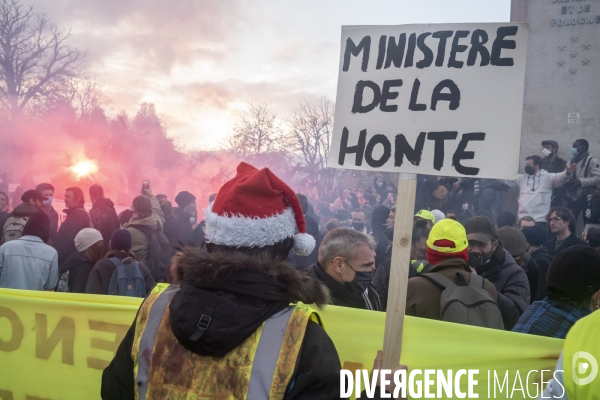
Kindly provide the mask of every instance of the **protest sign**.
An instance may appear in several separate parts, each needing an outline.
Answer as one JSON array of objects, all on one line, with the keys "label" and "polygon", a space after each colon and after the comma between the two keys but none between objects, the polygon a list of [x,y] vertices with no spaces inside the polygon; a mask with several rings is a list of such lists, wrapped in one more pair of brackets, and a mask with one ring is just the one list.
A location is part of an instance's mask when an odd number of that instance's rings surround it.
[{"label": "protest sign", "polygon": [[333,138],[328,167],[454,176],[513,179],[517,176],[528,30],[526,23],[475,23],[471,24],[439,24],[380,26],[343,26]]},{"label": "protest sign", "polygon": [[400,358],[408,276],[414,202],[416,190],[416,173],[432,175],[515,179],[518,171],[528,27],[526,23],[475,23],[471,24],[437,24],[382,26],[344,26],[342,34],[335,118],[329,167],[377,171],[401,172],[398,187],[386,322],[383,362],[384,368],[394,368]]},{"label": "protest sign", "polygon": [[[0,289],[0,400],[65,399],[99,399],[102,371],[112,359],[123,337],[133,322],[142,299],[128,297],[45,292],[24,290]],[[487,398],[488,390],[504,398],[520,399],[529,398],[519,387],[524,388],[536,398],[542,370],[553,370],[563,345],[563,340],[488,329],[418,318],[408,317],[406,323],[404,359],[414,369],[479,369],[477,391],[481,398]],[[372,368],[374,358],[383,338],[384,313],[333,306],[328,306],[318,312],[339,354],[342,368],[351,370]],[[502,390],[494,380],[494,373],[501,378]],[[519,375],[521,381],[515,392],[513,385]],[[553,374],[547,371],[543,377],[547,382]],[[466,380],[461,380],[461,387],[465,390]],[[503,383],[505,376],[510,385]]]}]

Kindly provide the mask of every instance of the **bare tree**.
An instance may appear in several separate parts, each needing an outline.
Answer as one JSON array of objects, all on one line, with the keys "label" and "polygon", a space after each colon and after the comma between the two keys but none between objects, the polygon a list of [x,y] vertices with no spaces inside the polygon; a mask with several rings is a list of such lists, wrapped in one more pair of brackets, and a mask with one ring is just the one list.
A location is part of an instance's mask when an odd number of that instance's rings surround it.
[{"label": "bare tree", "polygon": [[96,78],[84,76],[85,77],[72,77],[66,82],[65,93],[65,100],[75,108],[80,116],[88,115],[98,108],[103,108],[110,102],[103,93],[102,90],[104,84]]},{"label": "bare tree", "polygon": [[294,138],[295,150],[302,154],[304,164],[304,168],[314,181],[318,182],[323,186],[332,186],[335,172],[326,168],[327,161],[329,156],[334,115],[334,104],[324,96],[318,100],[312,101],[302,101],[297,108],[293,108],[290,112],[288,123],[291,128]]},{"label": "bare tree", "polygon": [[86,56],[86,52],[70,47],[66,42],[71,33],[60,31],[49,19],[46,15],[34,12],[33,7],[24,6],[15,0],[0,0],[0,102],[10,113],[13,118],[21,113],[31,101],[37,98],[44,98],[66,88],[69,79],[79,75],[82,60]]},{"label": "bare tree", "polygon": [[226,149],[241,157],[258,156],[269,153],[275,153],[282,150],[283,131],[277,120],[277,117],[274,106],[268,102],[260,102],[256,100],[252,100],[247,103],[247,109],[240,114],[234,124],[233,129],[233,133],[226,140]]}]

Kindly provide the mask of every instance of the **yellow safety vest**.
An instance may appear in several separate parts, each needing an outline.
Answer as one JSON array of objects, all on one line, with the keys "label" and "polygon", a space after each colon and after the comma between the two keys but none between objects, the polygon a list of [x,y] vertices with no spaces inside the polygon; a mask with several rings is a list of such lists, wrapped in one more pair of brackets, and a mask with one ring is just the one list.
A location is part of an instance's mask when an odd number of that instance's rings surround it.
[{"label": "yellow safety vest", "polygon": [[[223,357],[202,356],[185,349],[176,339],[170,327],[170,315],[168,304],[179,289],[179,285],[157,284],[139,310],[131,355],[134,361],[135,393],[137,399],[282,399],[293,376],[308,321],[312,320],[321,324],[318,314],[304,305],[291,306],[272,316],[242,343]],[[198,324],[200,330],[208,328],[210,319],[205,319],[203,315]]]},{"label": "yellow safety vest", "polygon": [[565,340],[563,355],[564,377],[564,385],[569,400],[584,400],[600,399],[600,375],[598,365],[600,361],[600,311],[596,311],[586,317],[581,319],[571,328]]}]

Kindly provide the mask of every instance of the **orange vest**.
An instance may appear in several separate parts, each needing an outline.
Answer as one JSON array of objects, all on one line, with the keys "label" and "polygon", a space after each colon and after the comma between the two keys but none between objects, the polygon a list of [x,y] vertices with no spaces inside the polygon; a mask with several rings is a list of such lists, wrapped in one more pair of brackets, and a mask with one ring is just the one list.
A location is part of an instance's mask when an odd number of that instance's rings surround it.
[{"label": "orange vest", "polygon": [[[308,321],[320,322],[318,315],[312,310],[303,305],[290,306],[271,317],[243,342],[223,357],[216,357],[199,355],[186,349],[177,341],[170,327],[170,315],[168,304],[179,289],[179,285],[158,284],[141,306],[136,322],[132,354],[134,363],[135,391],[136,399],[282,399],[293,376]],[[203,315],[198,324],[199,334],[210,326],[210,318]]]}]

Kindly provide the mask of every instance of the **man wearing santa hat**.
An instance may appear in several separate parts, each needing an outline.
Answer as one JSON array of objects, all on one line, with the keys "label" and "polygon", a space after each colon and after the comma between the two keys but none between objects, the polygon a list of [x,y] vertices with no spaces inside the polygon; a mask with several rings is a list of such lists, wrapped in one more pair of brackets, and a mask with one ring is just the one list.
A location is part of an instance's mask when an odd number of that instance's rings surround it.
[{"label": "man wearing santa hat", "polygon": [[320,306],[329,302],[329,294],[324,286],[293,267],[286,260],[290,249],[301,255],[309,255],[315,245],[314,239],[305,233],[305,223],[299,200],[291,189],[268,169],[259,170],[245,163],[241,163],[234,178],[223,185],[215,200],[205,211],[207,253],[198,248],[186,247],[176,254],[172,265],[173,285],[158,284],[141,306],[135,321],[120,346],[114,359],[103,373],[101,394],[103,399],[192,398],[304,399],[331,399],[339,397],[340,362],[334,345],[321,326],[318,314],[307,306],[290,304],[300,302]]}]

